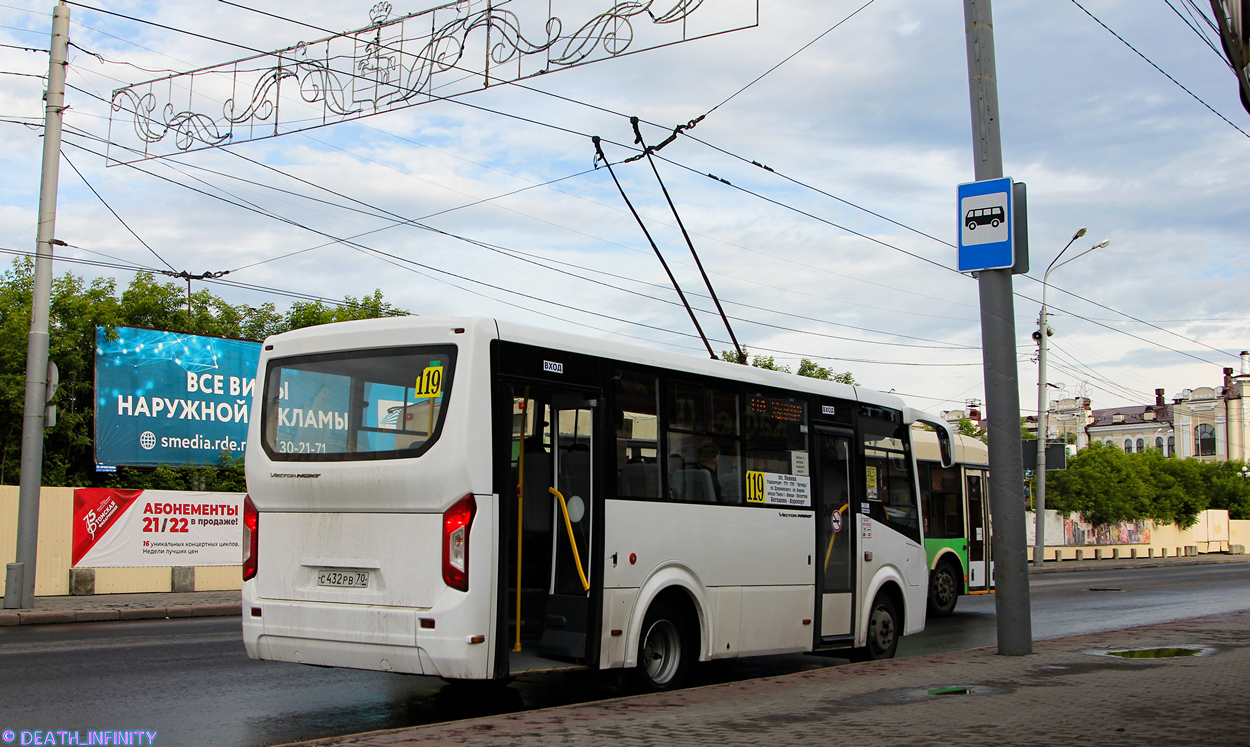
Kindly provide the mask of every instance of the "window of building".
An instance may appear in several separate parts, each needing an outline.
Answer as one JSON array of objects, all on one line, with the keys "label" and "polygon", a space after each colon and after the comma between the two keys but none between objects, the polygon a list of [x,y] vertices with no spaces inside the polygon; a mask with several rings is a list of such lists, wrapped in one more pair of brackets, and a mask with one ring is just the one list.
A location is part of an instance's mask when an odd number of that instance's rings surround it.
[{"label": "window of building", "polygon": [[1138,438],[1136,441],[1136,453],[1144,453],[1145,447],[1144,439]]},{"label": "window of building", "polygon": [[622,497],[643,498],[659,498],[661,494],[661,482],[658,434],[658,411],[657,380],[655,376],[621,371],[614,381],[614,417],[618,496]]},{"label": "window of building", "polygon": [[1175,455],[1175,436],[1170,435],[1167,440],[1167,456],[1171,457]]},{"label": "window of building", "polygon": [[1124,446],[1124,452],[1128,454],[1133,453],[1133,443],[1131,439],[1125,439],[1123,446]]},{"label": "window of building", "polygon": [[1159,451],[1160,453],[1164,453],[1164,442],[1162,437],[1156,437],[1155,442],[1155,449]]},{"label": "window of building", "polygon": [[1106,442],[1106,446],[1109,447],[1114,447],[1114,444],[1112,440],[1108,439]]},{"label": "window of building", "polygon": [[742,503],[742,478],[738,397],[736,390],[706,386],[698,383],[670,382],[668,389],[668,414],[665,470],[668,478],[668,496],[674,500],[701,503]]},{"label": "window of building", "polygon": [[1195,440],[1197,447],[1197,452],[1198,456],[1214,456],[1216,453],[1216,440],[1215,429],[1213,425],[1204,423],[1199,425],[1195,429]]}]

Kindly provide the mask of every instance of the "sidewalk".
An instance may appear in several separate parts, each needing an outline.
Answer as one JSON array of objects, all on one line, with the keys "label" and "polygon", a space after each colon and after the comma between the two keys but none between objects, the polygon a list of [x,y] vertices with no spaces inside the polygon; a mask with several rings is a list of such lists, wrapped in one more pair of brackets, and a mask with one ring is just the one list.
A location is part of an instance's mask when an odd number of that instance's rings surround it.
[{"label": "sidewalk", "polygon": [[[303,747],[392,747],[400,745],[533,745],[537,747],[632,747],[680,745],[769,745],[852,745],[856,747],[1003,745],[1244,745],[1250,742],[1250,611],[1036,643],[1032,656],[1004,657],[987,648],[942,655],[856,664],[693,689],[306,742]],[[1106,655],[1107,650],[1192,646],[1203,654],[1187,658],[1125,659]],[[967,688],[967,694],[933,694],[940,688]]]},{"label": "sidewalk", "polygon": [[0,610],[0,626],[24,624],[41,624],[166,618],[241,615],[240,591],[209,591],[204,592],[171,593],[104,594],[87,596],[36,596],[34,610]]},{"label": "sidewalk", "polygon": [[[0,626],[146,619],[241,615],[241,605],[239,591],[208,591],[204,592],[170,593],[103,594],[88,596],[64,596],[36,597],[34,610],[0,610]],[[1250,555],[1205,554],[1197,556],[1174,558],[1130,559],[1047,562],[1043,568],[1029,567],[1030,574],[1192,565],[1250,562]]]}]

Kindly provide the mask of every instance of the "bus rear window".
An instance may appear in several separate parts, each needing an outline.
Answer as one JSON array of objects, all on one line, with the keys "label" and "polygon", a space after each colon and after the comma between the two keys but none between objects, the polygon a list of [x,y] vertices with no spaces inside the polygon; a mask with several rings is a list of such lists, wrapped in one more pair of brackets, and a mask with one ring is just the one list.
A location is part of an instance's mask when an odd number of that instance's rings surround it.
[{"label": "bus rear window", "polygon": [[291,461],[333,461],[417,457],[438,438],[453,380],[455,348],[430,346],[340,352],[271,360],[265,377],[263,447],[271,459]]}]

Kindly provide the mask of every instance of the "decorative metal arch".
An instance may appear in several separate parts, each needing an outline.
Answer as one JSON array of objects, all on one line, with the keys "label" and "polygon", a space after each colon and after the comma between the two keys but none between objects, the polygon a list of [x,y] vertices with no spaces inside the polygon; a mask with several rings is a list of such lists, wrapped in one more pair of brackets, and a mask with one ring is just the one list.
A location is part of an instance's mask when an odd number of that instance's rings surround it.
[{"label": "decorative metal arch", "polygon": [[[127,86],[114,91],[111,104],[109,163],[120,164],[292,133],[439,100],[588,63],[756,26],[759,0],[614,0],[609,8],[566,28],[565,18],[584,17],[587,0],[551,0],[545,4],[514,0],[460,0],[417,13],[391,19],[391,4],[380,1],[370,12],[370,26],[273,52]],[[523,7],[547,6],[541,13],[523,13]],[[556,5],[568,10],[564,17],[556,16]]]}]

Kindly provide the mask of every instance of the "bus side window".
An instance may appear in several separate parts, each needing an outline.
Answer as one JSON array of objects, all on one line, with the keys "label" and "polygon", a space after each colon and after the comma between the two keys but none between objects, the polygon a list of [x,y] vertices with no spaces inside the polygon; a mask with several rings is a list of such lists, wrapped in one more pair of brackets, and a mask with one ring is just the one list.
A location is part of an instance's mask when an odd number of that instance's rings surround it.
[{"label": "bus side window", "polygon": [[744,405],[743,426],[747,472],[767,473],[805,477],[810,477],[808,461],[807,410],[806,404],[802,399],[769,397],[762,394],[747,395]]},{"label": "bus side window", "polygon": [[732,389],[675,381],[668,384],[668,418],[665,450],[667,454],[665,462],[669,496],[673,500],[698,503],[741,503],[742,485],[740,434],[738,414],[738,394]]},{"label": "bus side window", "polygon": [[860,425],[864,448],[867,508],[870,516],[916,542],[921,542],[920,510],[914,488],[905,430],[908,426],[900,425],[893,412],[861,405]]},{"label": "bus side window", "polygon": [[615,379],[613,388],[614,400],[613,419],[616,439],[617,497],[644,498],[659,498],[661,494],[660,464],[658,444],[658,389],[656,376],[621,371]]}]

